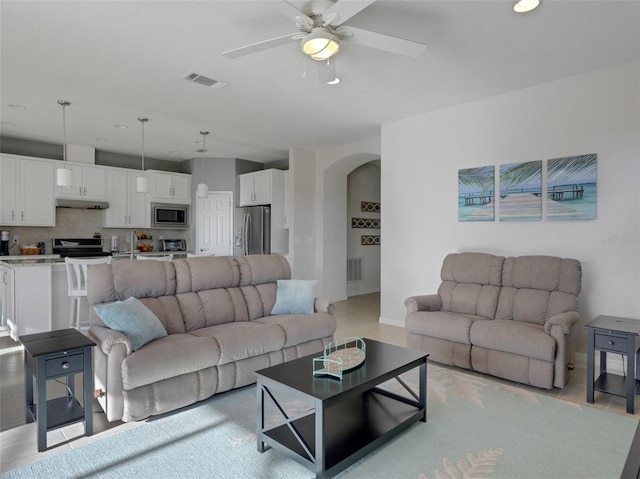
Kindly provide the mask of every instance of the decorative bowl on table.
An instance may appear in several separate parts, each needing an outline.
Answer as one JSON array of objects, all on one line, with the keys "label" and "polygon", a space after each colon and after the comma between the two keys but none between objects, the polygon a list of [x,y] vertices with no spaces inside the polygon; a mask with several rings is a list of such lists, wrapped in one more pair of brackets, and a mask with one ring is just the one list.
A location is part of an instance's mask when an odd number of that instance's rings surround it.
[{"label": "decorative bowl on table", "polygon": [[324,355],[313,359],[313,376],[328,376],[342,379],[343,373],[350,371],[358,367],[365,362],[366,354],[366,344],[361,338],[355,337],[348,337],[330,342],[324,349]]}]

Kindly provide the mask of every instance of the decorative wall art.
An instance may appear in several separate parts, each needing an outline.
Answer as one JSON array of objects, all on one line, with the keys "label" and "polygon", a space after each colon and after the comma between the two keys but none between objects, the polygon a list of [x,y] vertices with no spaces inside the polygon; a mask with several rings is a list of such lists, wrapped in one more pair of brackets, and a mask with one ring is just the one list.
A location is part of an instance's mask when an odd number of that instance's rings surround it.
[{"label": "decorative wall art", "polygon": [[597,215],[597,154],[592,154],[578,156],[550,159],[547,163],[547,219],[552,220],[579,220],[596,219]]},{"label": "decorative wall art", "polygon": [[380,229],[380,219],[374,218],[352,218],[351,227],[354,228]]},{"label": "decorative wall art", "polygon": [[500,165],[500,221],[536,221],[542,219],[542,161],[533,161],[532,162],[516,163]]},{"label": "decorative wall art", "polygon": [[494,201],[495,191],[495,166],[485,166],[458,170],[458,221],[462,222],[475,221],[493,221],[495,218]]},{"label": "decorative wall art", "polygon": [[378,235],[361,235],[361,245],[364,246],[379,246],[380,244],[380,238],[382,238]]},{"label": "decorative wall art", "polygon": [[361,201],[361,211],[366,212],[376,213],[380,213],[381,209],[381,204],[377,202],[375,202]]}]

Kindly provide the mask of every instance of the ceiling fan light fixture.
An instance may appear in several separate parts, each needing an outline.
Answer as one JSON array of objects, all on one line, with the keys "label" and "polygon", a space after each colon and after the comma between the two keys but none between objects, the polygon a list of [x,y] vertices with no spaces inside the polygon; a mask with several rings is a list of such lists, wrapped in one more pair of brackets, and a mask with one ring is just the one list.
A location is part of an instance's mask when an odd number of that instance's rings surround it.
[{"label": "ceiling fan light fixture", "polygon": [[540,0],[519,0],[514,6],[514,11],[517,13],[525,13],[533,10],[537,8],[540,4]]},{"label": "ceiling fan light fixture", "polygon": [[301,46],[302,51],[313,59],[319,61],[326,60],[336,54],[340,49],[340,43],[339,39],[324,27],[317,27],[308,35],[302,39]]}]

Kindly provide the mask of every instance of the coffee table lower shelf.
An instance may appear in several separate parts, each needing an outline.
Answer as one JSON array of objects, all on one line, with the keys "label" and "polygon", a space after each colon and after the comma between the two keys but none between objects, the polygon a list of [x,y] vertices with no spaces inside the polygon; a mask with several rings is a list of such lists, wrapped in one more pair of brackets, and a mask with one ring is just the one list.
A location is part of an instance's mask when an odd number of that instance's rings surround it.
[{"label": "coffee table lower shelf", "polygon": [[[322,437],[324,461],[324,470],[323,477],[331,477],[367,455],[382,444],[399,434],[415,423],[426,419],[426,409],[417,406],[408,401],[403,401],[401,397],[386,393],[378,389],[373,389],[329,407],[324,411],[324,433]],[[315,449],[316,427],[316,416],[314,410],[296,419],[292,418],[290,423],[302,438],[309,451],[311,458],[286,422],[263,431],[263,442],[303,464],[312,471],[316,471],[316,453]]]}]

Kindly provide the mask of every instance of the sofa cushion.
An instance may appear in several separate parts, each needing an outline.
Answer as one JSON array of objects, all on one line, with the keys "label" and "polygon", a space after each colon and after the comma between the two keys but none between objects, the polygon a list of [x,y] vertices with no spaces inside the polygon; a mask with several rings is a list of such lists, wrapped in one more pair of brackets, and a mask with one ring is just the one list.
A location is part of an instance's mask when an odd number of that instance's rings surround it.
[{"label": "sofa cushion", "polygon": [[491,350],[501,351],[552,362],[555,360],[556,342],[552,336],[546,333],[542,327],[537,325],[509,320],[496,320],[487,321],[475,321],[471,327],[470,336],[473,347],[477,346]]},{"label": "sofa cushion", "polygon": [[196,337],[206,337],[211,338],[217,342],[220,352],[220,358],[217,365],[221,365],[255,356],[280,350],[285,346],[285,334],[282,328],[276,324],[267,324],[254,321],[246,321],[221,324],[195,330],[188,333]]},{"label": "sofa cushion", "polygon": [[464,344],[470,344],[470,330],[473,323],[479,321],[490,321],[484,318],[478,316],[453,313],[444,311],[434,312],[426,312],[420,311],[407,314],[405,321],[405,326],[408,332],[432,337]]},{"label": "sofa cushion", "polygon": [[441,269],[441,277],[442,281],[453,281],[459,283],[469,283],[484,284],[496,286],[500,286],[502,279],[502,269],[505,259],[504,257],[483,253],[465,252],[463,253],[453,253],[446,256]]},{"label": "sofa cushion", "polygon": [[296,314],[268,316],[254,321],[267,324],[276,324],[280,326],[284,332],[285,336],[285,347],[293,346],[317,339],[321,339],[333,335],[336,329],[337,324],[335,319],[332,315],[325,313],[317,313],[313,314],[301,315]]},{"label": "sofa cushion", "polygon": [[217,343],[209,337],[197,337],[187,334],[174,334],[148,344],[125,359],[122,366],[123,388],[129,390],[170,378],[202,370],[217,365],[220,358],[220,350]]},{"label": "sofa cushion", "polygon": [[233,257],[213,256],[182,259],[172,261],[176,272],[176,293],[198,292],[204,290],[235,287],[239,286],[240,274],[239,268]]},{"label": "sofa cushion", "polygon": [[248,321],[248,315],[247,306],[243,298],[240,288],[218,288],[220,289],[205,290],[197,292],[189,292],[176,295],[177,300],[184,319],[184,326],[186,332],[218,324],[237,321]]},{"label": "sofa cushion", "polygon": [[315,291],[317,284],[317,280],[277,280],[277,284],[276,301],[271,311],[271,315],[291,314],[310,314],[314,312],[314,307]]},{"label": "sofa cushion", "polygon": [[125,300],[112,303],[95,306],[95,312],[106,325],[115,330],[124,333],[130,340],[133,351],[136,351],[144,345],[151,341],[168,335],[162,324],[153,312],[137,299],[132,297]]},{"label": "sofa cushion", "polygon": [[447,311],[464,314],[476,315],[492,319],[495,315],[500,292],[500,287],[473,283],[459,283],[451,281],[444,281],[440,286],[438,291],[442,304],[442,310]]}]

